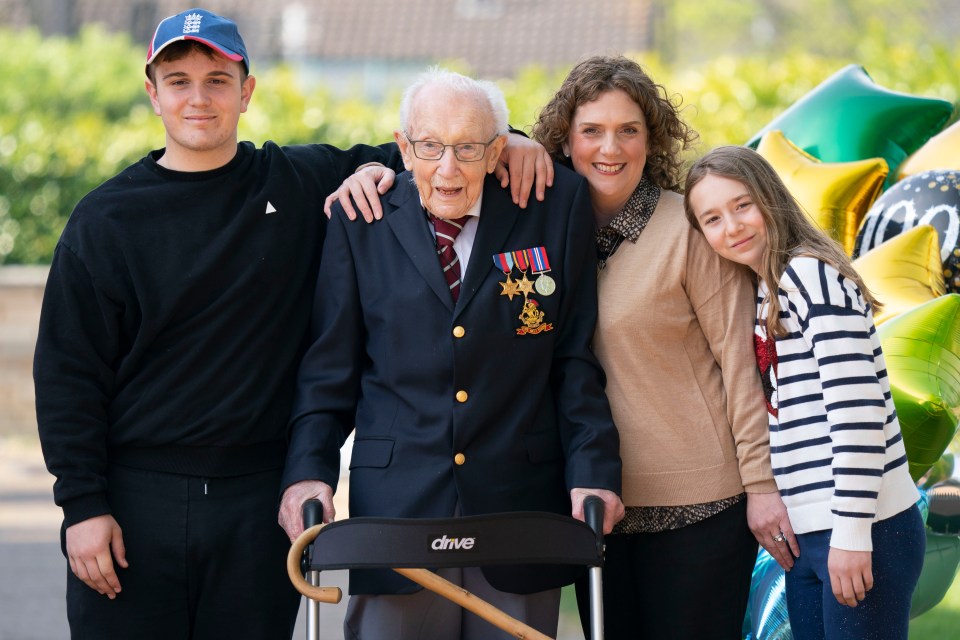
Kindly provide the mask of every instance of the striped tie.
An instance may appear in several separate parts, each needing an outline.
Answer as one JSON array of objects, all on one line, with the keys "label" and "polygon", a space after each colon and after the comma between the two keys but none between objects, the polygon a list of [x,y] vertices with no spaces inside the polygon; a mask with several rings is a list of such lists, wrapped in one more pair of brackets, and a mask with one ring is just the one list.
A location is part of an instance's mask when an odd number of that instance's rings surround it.
[{"label": "striped tie", "polygon": [[467,216],[447,220],[428,214],[436,233],[436,242],[438,258],[454,302],[458,300],[460,289],[461,270],[459,259],[453,247],[455,239],[461,231],[467,219]]}]

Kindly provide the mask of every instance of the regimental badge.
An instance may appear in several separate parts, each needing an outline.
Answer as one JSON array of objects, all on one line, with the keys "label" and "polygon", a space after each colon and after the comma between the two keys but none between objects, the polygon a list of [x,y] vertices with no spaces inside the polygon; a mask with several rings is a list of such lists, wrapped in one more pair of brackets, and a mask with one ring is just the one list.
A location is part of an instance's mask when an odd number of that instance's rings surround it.
[{"label": "regimental badge", "polygon": [[552,323],[543,323],[545,313],[539,309],[539,304],[534,298],[525,298],[523,309],[519,317],[524,325],[516,329],[516,334],[520,335],[537,334],[546,331],[554,330]]},{"label": "regimental badge", "polygon": [[[511,302],[515,295],[523,295],[523,308],[518,318],[522,325],[516,329],[516,335],[529,335],[554,330],[554,325],[544,322],[545,315],[538,302],[532,296],[535,288],[542,295],[551,295],[556,286],[552,278],[544,274],[550,269],[544,246],[522,250],[502,253],[493,255],[494,264],[506,275],[505,281],[500,283],[502,290],[500,295],[506,295]],[[534,281],[527,278],[527,268],[539,277]],[[520,272],[520,278],[510,279],[515,266]]]}]

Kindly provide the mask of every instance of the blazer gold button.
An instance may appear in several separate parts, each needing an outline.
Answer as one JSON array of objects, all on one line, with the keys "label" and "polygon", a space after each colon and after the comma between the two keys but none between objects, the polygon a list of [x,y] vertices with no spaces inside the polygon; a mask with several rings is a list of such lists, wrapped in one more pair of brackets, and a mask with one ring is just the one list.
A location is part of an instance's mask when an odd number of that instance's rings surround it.
[{"label": "blazer gold button", "polygon": [[462,465],[464,464],[466,459],[464,454],[462,453],[457,453],[454,458],[454,461],[456,465]]},{"label": "blazer gold button", "polygon": [[461,390],[456,393],[456,400],[461,403],[465,403],[468,398],[468,394],[465,390]]},{"label": "blazer gold button", "polygon": [[453,336],[457,338],[461,338],[465,336],[465,331],[464,327],[460,326],[456,326],[453,330]]}]

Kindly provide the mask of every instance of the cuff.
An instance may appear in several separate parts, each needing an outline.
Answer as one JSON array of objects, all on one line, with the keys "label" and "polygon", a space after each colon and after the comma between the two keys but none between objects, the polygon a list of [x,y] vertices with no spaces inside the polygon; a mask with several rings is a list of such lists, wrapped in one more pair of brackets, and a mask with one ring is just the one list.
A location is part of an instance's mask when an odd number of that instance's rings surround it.
[{"label": "cuff", "polygon": [[91,518],[112,513],[105,493],[95,493],[78,497],[65,502],[61,505],[64,513],[64,526],[68,527]]},{"label": "cuff", "polygon": [[830,541],[830,547],[851,551],[872,551],[872,528],[873,520],[869,518],[855,518],[834,516],[834,524]]},{"label": "cuff", "polygon": [[765,480],[744,484],[744,489],[746,493],[755,493],[759,494],[766,493],[772,493],[778,491],[778,488],[774,479]]}]

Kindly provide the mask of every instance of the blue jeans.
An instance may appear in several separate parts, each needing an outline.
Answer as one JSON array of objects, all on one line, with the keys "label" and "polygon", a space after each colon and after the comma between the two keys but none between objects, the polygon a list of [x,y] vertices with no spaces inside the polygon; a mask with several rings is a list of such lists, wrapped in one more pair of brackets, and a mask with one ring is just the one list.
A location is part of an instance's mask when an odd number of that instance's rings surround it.
[{"label": "blue jeans", "polygon": [[896,515],[872,525],[873,550],[872,563],[874,586],[856,607],[841,605],[833,595],[827,566],[831,529],[797,535],[801,553],[792,570],[786,573],[786,600],[794,640],[869,640],[906,640],[908,636],[910,602],[922,569],[926,541],[922,519],[916,505]]}]

